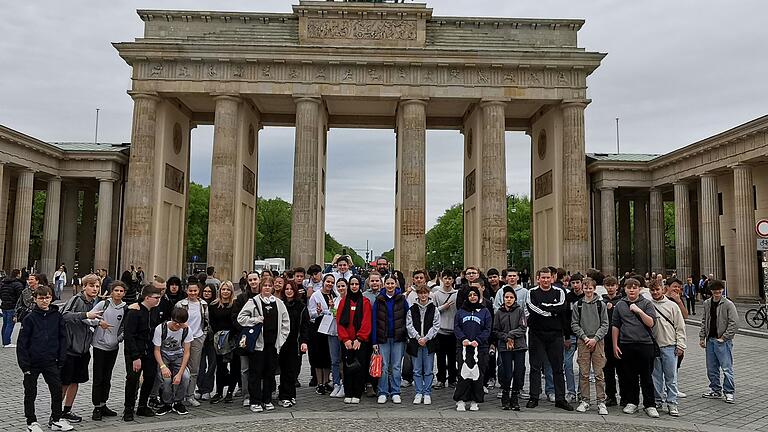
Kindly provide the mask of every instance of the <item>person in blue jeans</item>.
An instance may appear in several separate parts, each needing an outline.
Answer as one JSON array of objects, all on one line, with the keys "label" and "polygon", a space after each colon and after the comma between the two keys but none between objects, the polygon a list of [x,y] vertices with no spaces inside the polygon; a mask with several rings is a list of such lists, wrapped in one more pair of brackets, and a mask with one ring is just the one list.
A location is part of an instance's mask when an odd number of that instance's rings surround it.
[{"label": "person in blue jeans", "polygon": [[406,318],[406,325],[409,338],[407,351],[412,358],[415,391],[414,404],[421,404],[430,405],[434,365],[434,354],[438,347],[436,336],[440,328],[440,315],[434,303],[429,299],[430,289],[425,285],[421,285],[416,288],[418,299],[410,308]]},{"label": "person in blue jeans", "polygon": [[407,334],[406,325],[406,317],[408,310],[408,305],[404,295],[398,291],[398,281],[394,276],[389,276],[384,281],[385,291],[381,292],[374,303],[372,313],[372,340],[374,344],[374,352],[382,354],[382,374],[379,380],[378,398],[377,403],[384,404],[390,396],[393,403],[397,404],[401,403],[400,389],[401,377],[401,366]]},{"label": "person in blue jeans", "polygon": [[12,348],[16,346],[11,344],[12,335],[15,324],[15,309],[24,287],[24,285],[20,279],[20,269],[13,269],[10,275],[3,279],[0,283],[0,307],[2,310],[3,323],[2,328],[2,343],[4,347]]},{"label": "person in blue jeans", "polygon": [[[706,350],[706,364],[710,390],[701,396],[705,398],[716,399],[724,398],[726,403],[734,403],[735,387],[733,365],[733,342],[738,326],[738,314],[734,303],[723,295],[724,285],[721,280],[711,279],[707,288],[711,293],[711,297],[704,301],[702,321],[700,329],[700,346]],[[720,377],[721,370],[723,377],[722,387]]]}]

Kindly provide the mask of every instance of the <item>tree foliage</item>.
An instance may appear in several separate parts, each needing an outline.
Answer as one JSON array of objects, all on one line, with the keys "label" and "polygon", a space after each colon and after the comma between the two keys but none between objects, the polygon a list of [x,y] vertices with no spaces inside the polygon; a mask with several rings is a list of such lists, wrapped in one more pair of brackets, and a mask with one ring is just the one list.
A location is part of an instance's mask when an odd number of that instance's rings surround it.
[{"label": "tree foliage", "polygon": [[47,192],[43,191],[35,191],[33,197],[33,201],[31,225],[30,238],[29,259],[29,263],[35,263],[37,260],[39,268],[39,261],[41,258],[44,220],[44,216]]},{"label": "tree foliage", "polygon": [[292,213],[290,204],[278,198],[270,199],[257,198],[257,226],[255,254],[258,259],[271,258],[285,258],[289,261],[291,242],[291,225]]},{"label": "tree foliage", "polygon": [[186,247],[186,259],[190,261],[192,256],[198,256],[200,262],[206,262],[207,258],[208,211],[210,195],[210,189],[193,182],[189,185],[188,201]]}]

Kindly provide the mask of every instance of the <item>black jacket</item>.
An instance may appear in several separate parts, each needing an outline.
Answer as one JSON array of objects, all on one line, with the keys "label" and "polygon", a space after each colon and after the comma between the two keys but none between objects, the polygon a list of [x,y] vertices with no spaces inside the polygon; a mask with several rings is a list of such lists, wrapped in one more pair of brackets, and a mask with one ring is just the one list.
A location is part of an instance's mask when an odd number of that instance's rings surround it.
[{"label": "black jacket", "polygon": [[24,287],[24,284],[19,279],[15,279],[8,276],[0,284],[0,309],[5,310],[15,309],[19,298]]},{"label": "black jacket", "polygon": [[29,314],[24,318],[17,342],[17,361],[23,373],[29,371],[33,368],[50,366],[54,364],[59,366],[63,365],[67,349],[67,342],[63,318],[56,305],[51,304],[46,311],[34,306]]},{"label": "black jacket", "polygon": [[138,303],[138,310],[133,305],[127,309],[124,326],[124,353],[127,359],[133,361],[149,355],[152,351],[151,343],[153,327],[150,318],[150,310],[146,308],[143,304]]}]

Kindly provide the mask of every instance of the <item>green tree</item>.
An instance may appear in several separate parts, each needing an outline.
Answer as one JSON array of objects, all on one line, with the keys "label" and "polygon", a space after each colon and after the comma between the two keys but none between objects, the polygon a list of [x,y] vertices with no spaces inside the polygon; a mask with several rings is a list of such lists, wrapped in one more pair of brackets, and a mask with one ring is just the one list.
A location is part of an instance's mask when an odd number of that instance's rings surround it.
[{"label": "green tree", "polygon": [[[530,267],[531,237],[531,201],[527,195],[518,196],[510,195],[507,198],[508,209],[507,214],[508,246],[508,265],[513,265],[519,270]],[[524,251],[528,252],[527,257],[522,256]]]},{"label": "green tree", "polygon": [[288,261],[290,257],[291,229],[292,211],[291,204],[279,198],[269,199],[258,198],[257,203],[257,226],[255,254],[257,258],[284,258]]},{"label": "green tree", "polygon": [[358,254],[355,250],[348,246],[341,244],[330,235],[331,234],[325,233],[325,251],[324,256],[325,262],[331,262],[336,254],[342,254],[346,249],[346,252],[352,259],[354,265],[360,267],[365,267],[366,265],[365,259]]},{"label": "green tree", "polygon": [[30,237],[29,262],[33,263],[38,260],[38,267],[41,258],[44,218],[45,207],[47,194],[45,191],[35,191],[33,197],[32,215]]},{"label": "green tree", "polygon": [[675,211],[674,202],[664,202],[664,248],[665,264],[667,269],[676,267],[675,242]]},{"label": "green tree", "polygon": [[426,235],[427,265],[428,269],[434,269],[438,270],[447,269],[453,269],[463,267],[464,259],[463,230],[463,205],[457,204],[444,211],[446,212],[438,218],[436,225],[429,230]]},{"label": "green tree", "polygon": [[210,189],[207,185],[205,187],[191,181],[189,187],[187,221],[187,233],[186,258],[190,261],[192,256],[198,256],[201,262],[205,262],[207,258],[208,212],[210,193]]}]

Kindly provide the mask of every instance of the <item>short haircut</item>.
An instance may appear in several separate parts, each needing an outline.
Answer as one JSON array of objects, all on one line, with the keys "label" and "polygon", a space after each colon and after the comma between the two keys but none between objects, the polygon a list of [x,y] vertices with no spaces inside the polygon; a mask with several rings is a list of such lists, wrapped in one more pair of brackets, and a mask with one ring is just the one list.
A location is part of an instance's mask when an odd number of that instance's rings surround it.
[{"label": "short haircut", "polygon": [[307,272],[308,274],[313,275],[322,272],[322,268],[317,264],[313,264],[309,266]]},{"label": "short haircut", "polygon": [[441,274],[441,277],[446,277],[455,278],[453,271],[449,270],[445,269],[447,270],[443,270]]},{"label": "short haircut", "polygon": [[474,270],[478,272],[479,274],[479,269],[477,267],[473,266],[468,266],[467,268],[466,266],[465,272],[469,270]]},{"label": "short haircut", "polygon": [[429,293],[430,291],[429,287],[425,285],[422,285],[416,288],[416,292],[417,294],[426,293],[424,292]]},{"label": "short haircut", "polygon": [[683,285],[683,284],[679,279],[675,277],[671,277],[666,280],[666,284],[667,286],[671,286],[674,283],[678,283],[679,285]]},{"label": "short haircut", "polygon": [[509,267],[503,271],[505,277],[510,273],[519,273],[517,269],[513,267]]},{"label": "short haircut", "polygon": [[123,282],[118,280],[111,283],[111,285],[109,286],[109,290],[110,294],[116,287],[122,287],[124,291],[127,291],[127,287],[126,286]]},{"label": "short haircut", "polygon": [[570,281],[583,281],[584,279],[583,275],[580,274],[582,273],[576,273],[571,276]]},{"label": "short haircut", "polygon": [[154,286],[153,284],[146,284],[148,285],[144,285],[141,291],[141,297],[142,299],[153,295],[159,295],[162,293],[162,289]]},{"label": "short haircut", "polygon": [[596,281],[593,279],[589,277],[586,277],[582,279],[582,285],[587,285],[593,287],[593,288],[596,287]]},{"label": "short haircut", "polygon": [[173,285],[175,285],[179,287],[183,286],[182,285],[180,278],[176,276],[170,276],[166,282],[166,285],[169,287]]},{"label": "short haircut", "polygon": [[81,278],[81,283],[83,286],[94,283],[100,283],[100,279],[98,275],[94,274],[89,274]]},{"label": "short haircut", "polygon": [[13,269],[11,272],[11,278],[15,279],[19,278],[21,273],[19,269]]},{"label": "short haircut", "polygon": [[349,266],[350,262],[350,261],[348,257],[346,256],[340,256],[336,261],[337,266],[339,262],[346,262]]},{"label": "short haircut", "polygon": [[53,292],[51,288],[47,285],[43,285],[41,284],[35,289],[34,294],[35,297],[53,296]]},{"label": "short haircut", "polygon": [[491,268],[486,272],[486,276],[491,277],[489,276],[498,275],[496,276],[500,275],[498,270],[495,268]]},{"label": "short haircut", "polygon": [[640,287],[640,283],[637,279],[633,278],[627,278],[624,283],[625,287],[633,286],[637,287]]},{"label": "short haircut", "polygon": [[180,307],[174,307],[171,313],[171,320],[177,323],[182,324],[188,322],[189,314],[187,309]]},{"label": "short haircut", "polygon": [[725,288],[723,281],[716,279],[710,279],[708,283],[708,287],[710,291],[722,290],[726,289]]},{"label": "short haircut", "polygon": [[428,276],[430,280],[434,280],[437,275],[437,272],[435,270],[432,270],[428,271]]},{"label": "short haircut", "polygon": [[293,274],[300,273],[306,274],[306,270],[302,267],[297,267],[293,269]]},{"label": "short haircut", "polygon": [[611,286],[618,285],[618,280],[613,276],[608,276],[604,278],[603,282],[604,286]]},{"label": "short haircut", "polygon": [[541,269],[537,270],[536,275],[537,277],[544,273],[546,273],[552,275],[552,271],[551,268],[547,267],[542,267]]},{"label": "short haircut", "polygon": [[412,272],[412,277],[414,277],[420,274],[424,275],[426,277],[427,275],[425,271],[421,269],[418,269]]},{"label": "short haircut", "polygon": [[215,268],[214,266],[210,266],[206,268],[206,272],[208,276],[213,276],[213,275],[215,272]]},{"label": "short haircut", "polygon": [[161,284],[166,283],[166,280],[162,277],[158,275],[155,275],[154,278],[154,282],[161,283]]},{"label": "short haircut", "polygon": [[295,274],[295,271],[293,270],[288,270],[284,272],[284,278],[291,279],[293,279]]}]

